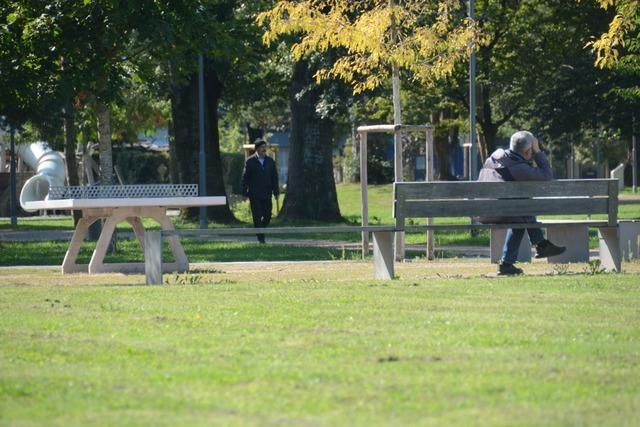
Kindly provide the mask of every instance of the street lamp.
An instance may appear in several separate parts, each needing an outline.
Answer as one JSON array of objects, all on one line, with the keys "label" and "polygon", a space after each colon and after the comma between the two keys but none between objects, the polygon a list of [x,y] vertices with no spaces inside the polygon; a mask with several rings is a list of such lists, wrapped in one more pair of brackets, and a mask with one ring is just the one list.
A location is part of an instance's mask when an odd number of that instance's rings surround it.
[{"label": "street lamp", "polygon": [[637,139],[636,135],[637,131],[636,126],[636,117],[634,113],[632,120],[632,189],[633,193],[637,193],[637,184],[638,174],[637,167],[638,169],[637,148]]},{"label": "street lamp", "polygon": [[[205,141],[204,110],[204,74],[203,70],[204,66],[202,53],[198,58],[198,88],[199,110],[199,196],[206,196],[206,174]],[[199,215],[199,225],[200,229],[205,229],[208,227],[207,223],[206,212],[207,208],[201,205]]]},{"label": "street lamp", "polygon": [[[471,52],[469,68],[469,110],[470,132],[470,138],[469,173],[469,180],[476,180],[478,175],[477,168],[477,157],[478,153],[476,131],[476,77],[476,58],[475,49]],[[469,0],[468,9],[468,15],[470,20],[475,20],[475,0]]]},{"label": "street lamp", "polygon": [[15,129],[11,124],[10,129],[10,150],[11,154],[10,173],[10,197],[11,219],[11,226],[13,227],[17,226],[17,191],[16,168],[15,136]]}]

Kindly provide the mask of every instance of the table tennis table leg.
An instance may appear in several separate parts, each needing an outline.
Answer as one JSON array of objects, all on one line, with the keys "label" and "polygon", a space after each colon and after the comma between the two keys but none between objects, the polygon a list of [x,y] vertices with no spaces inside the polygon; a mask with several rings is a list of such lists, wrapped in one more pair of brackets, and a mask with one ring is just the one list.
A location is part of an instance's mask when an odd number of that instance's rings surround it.
[{"label": "table tennis table leg", "polygon": [[65,274],[79,272],[88,272],[88,265],[80,265],[76,264],[77,257],[81,246],[86,236],[89,227],[96,221],[100,219],[99,217],[83,216],[78,222],[75,229],[67,251],[62,264],[62,273]]}]

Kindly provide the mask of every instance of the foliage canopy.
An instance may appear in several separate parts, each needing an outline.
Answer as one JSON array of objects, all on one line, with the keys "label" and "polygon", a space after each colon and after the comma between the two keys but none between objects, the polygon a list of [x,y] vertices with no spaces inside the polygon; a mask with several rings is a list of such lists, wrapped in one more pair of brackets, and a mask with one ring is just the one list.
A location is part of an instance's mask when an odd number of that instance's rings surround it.
[{"label": "foliage canopy", "polygon": [[411,0],[396,4],[387,0],[377,0],[372,2],[340,0],[306,0],[301,2],[281,1],[270,10],[258,15],[258,23],[268,26],[262,40],[268,45],[284,34],[299,34],[303,37],[291,47],[296,60],[314,52],[326,52],[331,49],[338,49],[341,54],[335,62],[317,71],[314,77],[319,81],[331,78],[338,78],[352,85],[354,94],[375,88],[388,78],[391,65],[396,64],[402,69],[409,72],[412,78],[427,84],[453,73],[455,63],[468,56],[482,37],[475,22],[463,16],[459,1],[442,0],[437,3]]}]

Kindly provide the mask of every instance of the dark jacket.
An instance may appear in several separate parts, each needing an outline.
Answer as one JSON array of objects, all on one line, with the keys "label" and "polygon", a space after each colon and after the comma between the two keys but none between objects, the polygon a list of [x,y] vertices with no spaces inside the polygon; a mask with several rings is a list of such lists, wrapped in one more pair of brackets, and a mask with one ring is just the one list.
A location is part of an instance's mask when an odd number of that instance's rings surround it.
[{"label": "dark jacket", "polygon": [[265,200],[270,198],[272,194],[277,196],[279,195],[278,176],[275,162],[270,156],[265,156],[263,165],[260,162],[256,153],[246,160],[242,178],[242,194],[247,197],[254,199]]},{"label": "dark jacket", "polygon": [[[538,167],[534,167],[533,162],[526,160],[519,154],[510,150],[497,149],[485,162],[479,174],[478,181],[489,182],[512,181],[547,181],[553,179],[552,171],[546,156],[542,150],[535,154],[532,159]],[[530,222],[535,221],[535,217],[479,217],[478,220],[483,223],[513,223]],[[522,197],[526,197],[525,193]]]},{"label": "dark jacket", "polygon": [[519,154],[510,150],[497,149],[485,162],[479,176],[478,181],[547,181],[553,179],[553,174],[546,156],[543,151],[536,152],[533,159],[538,167],[534,167],[531,161],[527,161]]}]

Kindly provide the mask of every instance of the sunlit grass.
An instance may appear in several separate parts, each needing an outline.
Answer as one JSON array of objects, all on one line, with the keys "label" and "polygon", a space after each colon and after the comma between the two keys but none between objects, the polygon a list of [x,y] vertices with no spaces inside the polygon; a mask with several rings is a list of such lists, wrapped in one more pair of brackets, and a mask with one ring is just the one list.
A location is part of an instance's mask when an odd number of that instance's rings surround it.
[{"label": "sunlit grass", "polygon": [[396,282],[373,281],[369,262],[210,264],[184,278],[165,275],[167,286],[145,286],[142,275],[62,275],[55,269],[0,269],[0,424],[61,426],[290,425],[349,426],[398,425],[516,425],[520,426],[563,425],[631,426],[640,423],[640,374],[637,362],[640,353],[639,274],[585,274],[581,265],[555,273],[547,263],[526,264],[529,276],[503,279],[490,276],[488,263],[455,260],[399,264]]}]

